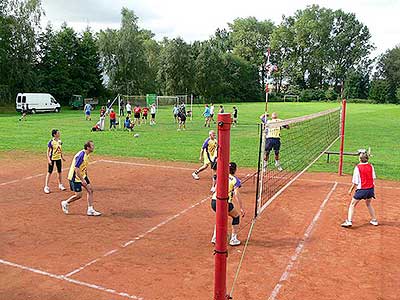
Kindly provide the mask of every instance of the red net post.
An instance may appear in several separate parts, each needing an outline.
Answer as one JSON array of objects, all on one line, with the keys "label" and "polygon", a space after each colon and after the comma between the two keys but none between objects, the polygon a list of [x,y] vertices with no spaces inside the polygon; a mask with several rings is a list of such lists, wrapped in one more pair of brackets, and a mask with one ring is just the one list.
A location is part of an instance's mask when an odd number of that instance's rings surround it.
[{"label": "red net post", "polygon": [[226,286],[227,252],[228,206],[227,200],[228,198],[229,171],[230,149],[230,130],[232,121],[230,113],[225,113],[223,114],[218,114],[218,156],[217,179],[216,221],[216,237],[215,252],[214,295],[214,300],[226,300]]},{"label": "red net post", "polygon": [[343,99],[342,103],[341,122],[341,133],[340,140],[341,138],[340,147],[339,165],[338,170],[338,175],[341,176],[343,175],[343,160],[344,144],[345,132],[345,128],[346,108],[346,99]]}]

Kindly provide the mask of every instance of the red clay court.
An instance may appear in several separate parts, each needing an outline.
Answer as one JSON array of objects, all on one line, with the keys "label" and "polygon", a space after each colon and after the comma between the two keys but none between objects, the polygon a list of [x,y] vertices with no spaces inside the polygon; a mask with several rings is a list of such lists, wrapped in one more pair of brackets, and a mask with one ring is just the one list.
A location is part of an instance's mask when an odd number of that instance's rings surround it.
[{"label": "red clay court", "polygon": [[[44,157],[23,153],[1,154],[0,189],[0,298],[5,300],[28,299],[97,299],[213,299],[214,246],[210,243],[215,217],[210,207],[208,174],[202,172],[200,181],[193,181],[191,174],[197,165],[144,160],[93,156],[88,172],[95,190],[95,207],[104,214],[100,217],[86,217],[86,199],[74,203],[70,207],[70,215],[63,215],[59,203],[72,194],[56,190],[55,173],[51,180],[53,193],[47,195],[42,192],[46,167]],[[309,300],[330,299],[399,300],[400,267],[400,250],[398,246],[400,233],[399,211],[400,183],[378,180],[376,189],[377,199],[374,203],[380,224],[377,228],[369,225],[369,214],[364,204],[357,207],[352,229],[342,229],[339,224],[345,219],[350,198],[347,194],[351,176],[339,177],[335,174],[305,173],[266,209],[255,225],[237,282],[234,288],[233,299],[305,299]],[[254,209],[255,185],[252,178],[245,183],[240,192],[247,208],[247,215],[242,224],[248,224]],[[229,292],[244,246],[229,247],[228,268],[228,284]],[[249,226],[244,226],[238,237],[245,243]],[[238,175],[242,178],[255,171],[239,168]],[[67,160],[63,168],[70,166]]]}]

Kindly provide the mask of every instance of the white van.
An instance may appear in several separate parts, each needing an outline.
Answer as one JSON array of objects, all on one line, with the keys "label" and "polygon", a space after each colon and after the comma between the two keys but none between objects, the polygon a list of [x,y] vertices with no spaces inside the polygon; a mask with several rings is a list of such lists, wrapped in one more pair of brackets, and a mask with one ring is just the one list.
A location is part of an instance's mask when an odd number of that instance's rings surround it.
[{"label": "white van", "polygon": [[22,104],[24,104],[27,111],[31,113],[44,112],[60,112],[61,106],[55,99],[51,94],[43,93],[18,93],[16,100],[16,110],[21,113],[22,108]]}]

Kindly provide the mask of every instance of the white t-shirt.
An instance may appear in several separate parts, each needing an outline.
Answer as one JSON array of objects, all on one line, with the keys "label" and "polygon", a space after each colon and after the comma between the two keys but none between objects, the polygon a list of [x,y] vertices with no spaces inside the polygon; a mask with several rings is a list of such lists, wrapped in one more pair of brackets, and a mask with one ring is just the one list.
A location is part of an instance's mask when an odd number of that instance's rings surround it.
[{"label": "white t-shirt", "polygon": [[156,112],[156,107],[155,106],[151,106],[150,108],[150,112],[151,114],[155,114]]},{"label": "white t-shirt", "polygon": [[210,114],[213,115],[214,113],[214,106],[213,104],[210,108]]},{"label": "white t-shirt", "polygon": [[132,111],[131,104],[128,103],[126,106],[126,110],[128,111]]}]

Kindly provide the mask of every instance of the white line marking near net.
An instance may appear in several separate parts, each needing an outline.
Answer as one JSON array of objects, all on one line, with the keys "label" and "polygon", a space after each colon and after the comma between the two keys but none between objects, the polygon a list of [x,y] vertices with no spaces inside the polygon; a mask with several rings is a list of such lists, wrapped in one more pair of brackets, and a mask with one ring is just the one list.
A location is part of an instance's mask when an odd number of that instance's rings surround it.
[{"label": "white line marking near net", "polygon": [[48,272],[33,268],[25,266],[4,260],[0,259],[0,263],[6,265],[21,269],[28,271],[45,276],[56,279],[69,282],[78,285],[109,293],[115,295],[131,299],[142,300],[143,300],[143,298],[123,292],[117,292],[116,290],[93,284],[69,278],[66,278],[65,276],[53,274]]},{"label": "white line marking near net", "polygon": [[336,188],[338,184],[336,181],[333,186],[322,203],[317,213],[303,235],[303,237],[297,246],[294,253],[291,257],[288,264],[279,281],[272,292],[268,300],[276,300],[280,290],[284,283],[289,277],[292,269],[298,258],[301,254],[305,246],[305,244],[309,239],[318,220],[326,204],[329,200],[332,194]]},{"label": "white line marking near net", "polygon": [[170,169],[183,170],[194,171],[194,169],[192,168],[178,167],[174,166],[160,165],[149,164],[139,163],[129,162],[110,160],[99,160],[102,162],[118,164],[129,165],[135,166],[148,167],[163,168]]},{"label": "white line marking near net", "polygon": [[[35,175],[29,176],[14,180],[2,183],[0,183],[0,186],[3,186],[19,182],[24,180],[28,180],[39,177],[44,176],[47,174],[45,173],[40,173]],[[94,162],[90,162],[90,164],[94,164],[100,162],[98,161],[92,161]],[[69,170],[69,166],[68,168],[62,168],[62,172],[63,171]]]},{"label": "white line marking near net", "polygon": [[131,240],[124,243],[118,249],[114,249],[97,258],[78,268],[64,275],[65,278],[69,277],[83,270],[87,267],[97,262],[103,258],[111,255],[143,238],[157,229],[167,224],[173,220],[184,214],[195,207],[200,205],[209,199],[210,199],[210,196],[209,196],[192,205],[178,213],[172,216],[153,227],[148,230],[145,232],[137,236]]}]

